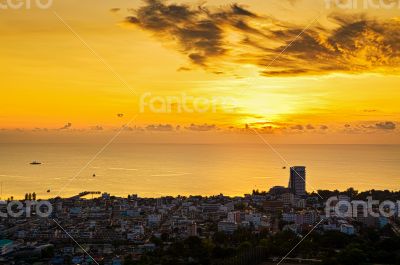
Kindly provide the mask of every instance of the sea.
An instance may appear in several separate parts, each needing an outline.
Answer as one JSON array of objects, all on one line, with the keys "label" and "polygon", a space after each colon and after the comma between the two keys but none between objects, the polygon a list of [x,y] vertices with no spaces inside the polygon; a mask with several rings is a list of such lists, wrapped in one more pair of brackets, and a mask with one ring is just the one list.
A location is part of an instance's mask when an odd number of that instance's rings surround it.
[{"label": "sea", "polygon": [[[261,144],[129,144],[115,143],[102,150],[102,146],[97,144],[34,144],[0,144],[0,199],[15,198],[23,198],[26,193],[36,193],[38,198],[46,198],[59,196],[64,197],[74,196],[83,191],[96,191],[105,192],[118,196],[126,196],[130,194],[136,194],[142,197],[148,197],[201,195],[206,196],[222,194],[232,196],[241,196],[254,190],[267,191],[273,186],[288,186],[289,166],[306,166],[306,186],[308,193],[319,189],[342,190],[352,187],[360,191],[375,189],[400,190],[400,145],[275,145],[271,147]],[[40,161],[42,165],[30,165],[33,160]]]}]

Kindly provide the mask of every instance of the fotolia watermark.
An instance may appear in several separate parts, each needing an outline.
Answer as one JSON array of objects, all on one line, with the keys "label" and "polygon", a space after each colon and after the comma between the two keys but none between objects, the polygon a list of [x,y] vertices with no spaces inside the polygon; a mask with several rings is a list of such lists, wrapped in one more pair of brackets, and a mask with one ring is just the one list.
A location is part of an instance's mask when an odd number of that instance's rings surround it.
[{"label": "fotolia watermark", "polygon": [[53,210],[52,204],[48,201],[44,200],[36,201],[28,200],[22,201],[14,200],[12,201],[0,201],[0,217],[2,218],[15,217],[13,218],[24,217],[28,218],[33,216],[31,215],[35,212],[35,216],[46,218],[50,216]]},{"label": "fotolia watermark", "polygon": [[0,10],[5,10],[10,9],[8,10],[28,9],[34,8],[44,9],[48,9],[52,6],[53,2],[53,0],[0,0]]},{"label": "fotolia watermark", "polygon": [[390,9],[399,8],[400,10],[400,1],[398,0],[324,0],[326,5],[326,8],[330,9],[331,8],[335,8],[335,7],[343,9],[357,9],[361,8],[366,9]]},{"label": "fotolia watermark", "polygon": [[234,98],[230,97],[210,97],[212,98],[205,97],[191,96],[184,93],[174,96],[156,96],[149,92],[142,94],[139,104],[141,113],[145,112],[160,113],[202,113],[211,112],[216,113],[217,111],[231,113],[235,111],[236,102]]},{"label": "fotolia watermark", "polygon": [[341,217],[346,218],[369,217],[367,216],[376,217],[392,217],[396,215],[400,218],[400,201],[395,202],[388,200],[381,202],[379,200],[375,200],[370,196],[367,197],[367,201],[359,200],[355,200],[351,201],[347,200],[340,200],[335,196],[330,198],[326,201],[325,212],[327,217]]}]

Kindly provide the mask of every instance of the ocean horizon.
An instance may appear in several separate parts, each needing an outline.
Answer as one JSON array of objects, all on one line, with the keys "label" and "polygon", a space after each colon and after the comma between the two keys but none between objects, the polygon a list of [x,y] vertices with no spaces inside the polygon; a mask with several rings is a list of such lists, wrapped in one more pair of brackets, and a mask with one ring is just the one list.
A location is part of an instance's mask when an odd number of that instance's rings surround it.
[{"label": "ocean horizon", "polygon": [[[311,192],[319,189],[342,190],[352,187],[359,190],[381,189],[398,190],[400,181],[400,145],[274,145],[275,152],[268,145],[258,144],[134,144],[113,143],[88,165],[88,163],[102,147],[97,144],[38,144],[0,144],[0,181],[2,185],[1,200],[9,197],[22,198],[25,193],[36,193],[38,198],[67,197],[75,195],[85,190],[106,192],[119,196],[134,194],[145,197],[201,195],[206,196],[222,194],[234,196],[250,193],[253,189],[268,190],[273,186],[288,186],[289,166],[302,165],[307,166],[307,191]],[[40,161],[42,165],[29,165],[33,161]]]}]

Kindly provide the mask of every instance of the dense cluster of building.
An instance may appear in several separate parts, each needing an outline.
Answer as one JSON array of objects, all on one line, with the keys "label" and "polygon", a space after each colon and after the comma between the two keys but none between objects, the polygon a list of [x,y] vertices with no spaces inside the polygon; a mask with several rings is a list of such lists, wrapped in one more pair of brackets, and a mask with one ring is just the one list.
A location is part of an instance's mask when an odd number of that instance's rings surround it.
[{"label": "dense cluster of building", "polygon": [[[383,226],[389,222],[389,218],[359,218],[356,223],[352,218],[341,218],[334,215],[327,217],[324,208],[324,202],[317,196],[307,196],[305,183],[306,175],[305,167],[291,167],[289,187],[277,186],[272,188],[267,192],[257,192],[239,197],[229,197],[222,195],[207,197],[196,196],[184,197],[141,198],[135,194],[123,198],[104,193],[97,198],[85,199],[81,196],[52,199],[53,211],[49,218],[34,217],[2,218],[0,225],[0,263],[5,264],[26,264],[21,262],[37,257],[38,264],[66,264],[66,258],[70,264],[93,264],[92,258],[105,264],[119,265],[128,255],[132,260],[139,259],[144,253],[153,251],[158,247],[154,243],[154,238],[162,239],[167,245],[169,241],[180,240],[192,236],[203,238],[211,237],[217,232],[232,233],[241,228],[247,228],[254,233],[265,231],[272,233],[284,230],[291,230],[296,233],[312,230],[317,223],[315,230],[321,232],[335,230],[349,235],[358,233],[357,224],[362,223],[369,226]],[[342,197],[343,201],[351,198]]]}]

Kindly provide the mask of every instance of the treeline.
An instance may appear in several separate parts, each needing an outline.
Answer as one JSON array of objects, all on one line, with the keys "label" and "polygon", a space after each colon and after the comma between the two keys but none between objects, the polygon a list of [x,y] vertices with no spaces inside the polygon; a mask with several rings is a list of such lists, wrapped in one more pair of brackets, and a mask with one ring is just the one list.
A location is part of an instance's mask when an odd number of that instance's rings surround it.
[{"label": "treeline", "polygon": [[[239,265],[243,264],[250,265],[257,265],[262,260],[284,257],[303,237],[290,231],[284,231],[273,235],[266,233],[254,234],[250,230],[240,229],[232,235],[217,233],[211,239],[203,240],[197,237],[190,237],[183,241],[169,242],[164,242],[160,239],[152,238],[158,247],[156,251],[143,255],[141,261],[132,261],[128,256],[125,265],[150,265],[154,264],[169,265],[203,265],[226,264]],[[339,264],[349,265],[368,264],[400,264],[400,238],[395,236],[388,226],[382,230],[377,230],[366,228],[362,230],[359,236],[351,236],[338,232],[331,232],[323,233],[315,232],[304,238],[302,242],[290,253],[289,257],[296,258],[322,260],[322,265]]]},{"label": "treeline", "polygon": [[400,191],[380,190],[376,190],[374,189],[366,191],[360,192],[356,190],[354,188],[350,188],[345,191],[333,190],[335,191],[325,190],[318,190],[317,193],[314,192],[308,195],[313,196],[318,196],[318,199],[320,195],[325,200],[327,199],[334,196],[345,195],[350,197],[351,199],[356,200],[367,200],[367,197],[372,196],[373,199],[376,200],[382,201],[387,200],[395,201],[400,200]]}]

